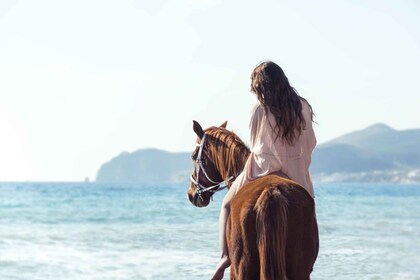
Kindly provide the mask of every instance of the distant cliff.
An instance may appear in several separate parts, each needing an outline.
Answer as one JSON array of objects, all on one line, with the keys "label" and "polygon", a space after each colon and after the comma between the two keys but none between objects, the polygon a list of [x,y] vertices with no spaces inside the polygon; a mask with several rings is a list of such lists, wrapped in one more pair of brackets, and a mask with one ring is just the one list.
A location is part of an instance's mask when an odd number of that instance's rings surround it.
[{"label": "distant cliff", "polygon": [[[384,124],[376,124],[367,128],[344,135],[326,143],[318,145],[313,154],[311,168],[312,177],[315,182],[378,182],[401,183],[420,183],[420,129],[404,130],[395,130]],[[101,166],[97,175],[96,182],[132,182],[155,183],[170,183],[185,182],[189,180],[193,166],[191,159],[191,152],[179,153],[172,153],[155,149],[143,149],[132,153],[124,152]]]},{"label": "distant cliff", "polygon": [[311,170],[314,180],[318,181],[365,182],[384,182],[407,183],[416,183],[420,182],[420,129],[402,130],[395,130],[384,124],[376,124],[361,130],[344,135],[326,143],[317,146],[314,152],[312,160]]},{"label": "distant cliff", "polygon": [[118,182],[131,183],[135,182],[152,183],[174,183],[188,180],[191,173],[193,166],[191,159],[191,153],[171,153],[156,149],[146,149],[142,150],[139,150],[132,153],[124,152],[101,166],[98,172],[96,179],[97,182]]}]

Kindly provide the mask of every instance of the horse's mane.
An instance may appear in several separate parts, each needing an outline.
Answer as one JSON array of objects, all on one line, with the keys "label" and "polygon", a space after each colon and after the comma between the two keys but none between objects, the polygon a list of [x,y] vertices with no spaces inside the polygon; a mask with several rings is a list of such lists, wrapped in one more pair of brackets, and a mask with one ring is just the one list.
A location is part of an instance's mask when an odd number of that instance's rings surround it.
[{"label": "horse's mane", "polygon": [[224,180],[228,179],[232,175],[236,177],[243,169],[250,152],[249,148],[245,144],[235,133],[222,127],[211,127],[206,130],[206,134],[211,137],[208,139],[211,143],[208,148],[215,166]]}]

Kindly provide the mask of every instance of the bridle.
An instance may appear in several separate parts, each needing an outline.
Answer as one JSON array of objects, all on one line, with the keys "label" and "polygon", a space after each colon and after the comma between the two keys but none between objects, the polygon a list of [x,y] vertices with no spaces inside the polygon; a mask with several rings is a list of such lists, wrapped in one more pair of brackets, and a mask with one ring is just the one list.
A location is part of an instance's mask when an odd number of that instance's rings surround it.
[{"label": "bridle", "polygon": [[[209,192],[214,193],[222,190],[228,187],[228,182],[233,179],[235,178],[235,176],[231,176],[225,180],[220,182],[215,182],[214,180],[210,179],[202,164],[202,150],[203,152],[204,145],[206,138],[206,134],[204,134],[201,140],[200,144],[196,144],[196,148],[197,146],[199,148],[197,157],[194,163],[194,167],[196,171],[196,179],[194,179],[193,174],[191,175],[190,179],[196,189],[196,192],[201,200],[203,200],[202,196],[201,195],[202,193]],[[202,170],[204,175],[208,181],[215,184],[209,187],[203,186],[199,181],[199,175],[201,170]]]}]

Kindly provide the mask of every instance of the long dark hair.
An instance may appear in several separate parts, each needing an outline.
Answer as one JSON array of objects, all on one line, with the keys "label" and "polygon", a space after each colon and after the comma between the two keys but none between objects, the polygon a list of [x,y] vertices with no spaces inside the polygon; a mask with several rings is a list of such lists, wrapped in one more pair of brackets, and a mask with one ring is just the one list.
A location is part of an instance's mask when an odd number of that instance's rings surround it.
[{"label": "long dark hair", "polygon": [[275,63],[271,61],[266,61],[259,64],[252,73],[251,78],[251,91],[256,94],[265,111],[269,110],[273,114],[277,124],[272,129],[277,134],[275,138],[279,137],[284,141],[291,145],[295,143],[305,127],[307,126],[302,112],[302,107],[301,100],[303,100],[309,105],[311,112],[311,122],[313,118],[312,108],[306,100],[299,96],[297,92],[290,84],[283,70]]}]

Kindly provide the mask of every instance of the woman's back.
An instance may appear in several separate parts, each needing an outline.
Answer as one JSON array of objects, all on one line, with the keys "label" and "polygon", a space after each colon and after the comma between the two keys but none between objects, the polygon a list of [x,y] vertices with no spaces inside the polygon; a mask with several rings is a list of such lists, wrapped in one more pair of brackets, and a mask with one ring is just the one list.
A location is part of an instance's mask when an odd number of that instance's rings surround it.
[{"label": "woman's back", "polygon": [[275,130],[276,121],[269,109],[265,110],[261,104],[256,105],[253,110],[250,125],[250,131],[251,137],[250,141],[251,155],[245,167],[247,174],[247,181],[255,179],[277,171],[281,171],[301,185],[314,197],[313,187],[309,173],[309,167],[311,159],[311,154],[316,145],[316,140],[312,125],[312,111],[309,105],[305,100],[301,99],[302,108],[302,112],[306,125],[304,129],[293,145],[292,145],[278,137]]}]

